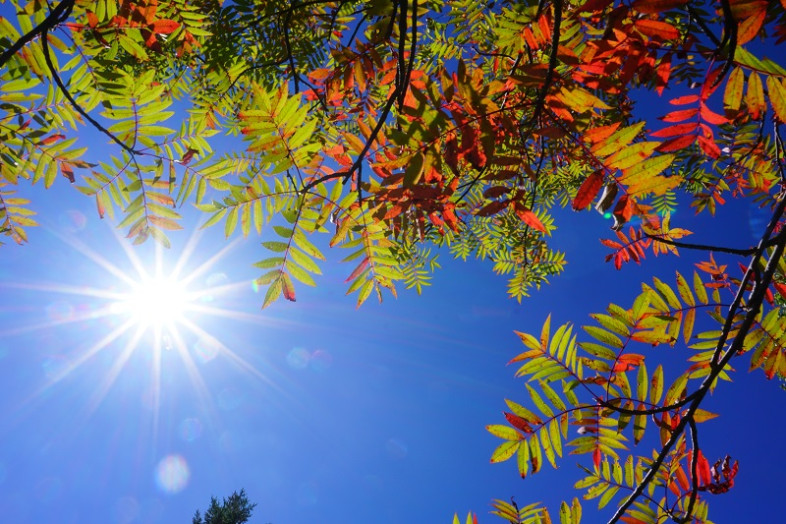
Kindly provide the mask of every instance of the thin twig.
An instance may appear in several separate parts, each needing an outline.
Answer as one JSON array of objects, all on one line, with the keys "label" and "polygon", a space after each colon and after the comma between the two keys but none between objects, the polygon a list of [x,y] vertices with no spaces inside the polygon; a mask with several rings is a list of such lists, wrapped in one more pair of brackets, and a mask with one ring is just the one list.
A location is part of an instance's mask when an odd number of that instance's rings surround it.
[{"label": "thin twig", "polygon": [[70,93],[60,78],[52,61],[48,44],[48,28],[44,28],[42,35],[42,45],[45,62],[55,82],[60,90],[77,112],[99,131],[107,136],[114,142],[131,154],[135,155],[144,153],[131,147],[124,143],[85,112],[83,108],[79,105]]},{"label": "thin twig", "polygon": [[690,468],[691,466],[691,491],[689,503],[684,516],[680,519],[682,523],[687,524],[691,520],[696,501],[698,494],[698,476],[697,472],[698,456],[700,451],[697,430],[697,425],[694,419],[692,417],[688,423],[690,428],[691,438],[692,454]]},{"label": "thin twig", "polygon": [[[697,244],[677,241],[660,237],[660,236],[651,234],[644,232],[645,237],[661,243],[680,248],[705,251],[724,253],[742,256],[751,256],[757,251],[758,247],[753,247],[745,249],[727,247],[721,246]],[[767,242],[764,247],[771,247],[772,241]]]}]

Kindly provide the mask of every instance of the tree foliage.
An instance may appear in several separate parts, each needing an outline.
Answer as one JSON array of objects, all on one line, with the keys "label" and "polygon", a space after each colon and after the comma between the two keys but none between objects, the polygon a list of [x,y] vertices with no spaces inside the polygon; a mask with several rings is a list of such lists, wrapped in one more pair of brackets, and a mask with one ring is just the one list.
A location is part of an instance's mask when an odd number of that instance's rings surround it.
[{"label": "tree foliage", "polygon": [[[167,246],[167,232],[180,228],[178,207],[192,204],[207,215],[204,227],[222,226],[227,236],[270,233],[261,244],[259,285],[267,286],[264,307],[281,297],[294,302],[299,285],[315,285],[324,256],[315,233],[346,253],[348,291],[361,304],[371,296],[426,286],[439,265],[436,252],[488,260],[495,272],[508,276],[508,295],[518,300],[563,270],[566,256],[550,247],[549,238],[565,208],[587,213],[590,206],[614,219],[613,233],[602,240],[615,267],[683,249],[707,251],[707,260],[669,281],[647,281],[630,305],[611,305],[580,330],[567,323],[552,330],[550,317],[539,334],[519,334],[525,350],[513,360],[526,384],[526,405],[509,400],[505,423],[487,428],[503,441],[491,456],[494,463],[515,457],[523,477],[570,454],[587,454],[589,461],[575,487],[588,499],[616,507],[609,522],[708,522],[708,496],[731,489],[738,464],[728,457],[716,461],[702,454],[696,426],[713,416],[699,407],[708,392],[730,378],[732,360],[745,360],[771,378],[785,373],[783,303],[786,296],[784,165],[781,126],[786,119],[786,68],[761,50],[777,57],[786,35],[786,2],[757,0],[632,0],[473,1],[469,0],[275,1],[62,0],[58,3],[12,0],[0,26],[0,215],[3,234],[22,244],[35,221],[33,204],[15,193],[21,183],[52,185],[62,176],[95,202],[99,216],[115,217],[135,244],[151,239]],[[712,246],[680,240],[693,233],[671,223],[677,205],[711,215],[730,198],[747,198],[771,214],[756,247]],[[685,373],[668,380],[661,365],[647,360],[646,346],[689,346]],[[511,522],[550,522],[546,507],[495,501],[494,513]],[[579,522],[583,509],[574,498],[560,507],[560,522]],[[651,454],[630,451],[652,432],[656,441]],[[243,138],[244,147],[227,147],[229,137]],[[726,268],[736,260],[743,267],[740,277]]]},{"label": "tree foliage", "polygon": [[211,497],[211,502],[209,507],[202,516],[198,509],[192,520],[192,524],[244,524],[249,520],[256,505],[249,502],[244,490],[245,489],[241,489],[240,493],[234,492],[228,498],[224,498],[220,505],[215,497]]}]

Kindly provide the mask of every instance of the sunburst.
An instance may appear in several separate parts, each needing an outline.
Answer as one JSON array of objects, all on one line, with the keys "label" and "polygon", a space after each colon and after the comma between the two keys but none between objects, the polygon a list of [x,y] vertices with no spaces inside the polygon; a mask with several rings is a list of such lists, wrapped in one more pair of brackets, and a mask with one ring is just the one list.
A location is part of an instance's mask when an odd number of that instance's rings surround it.
[{"label": "sunburst", "polygon": [[[82,414],[86,418],[96,409],[137,351],[149,351],[151,355],[149,372],[153,395],[154,429],[156,434],[160,398],[164,351],[175,351],[188,375],[198,397],[203,399],[206,407],[212,405],[209,389],[201,375],[197,363],[199,356],[194,354],[194,339],[212,347],[214,354],[228,359],[278,392],[283,393],[267,376],[221,342],[220,338],[208,329],[206,319],[210,317],[239,320],[264,325],[281,325],[282,321],[222,307],[216,297],[243,289],[251,291],[250,281],[225,283],[202,285],[196,284],[213,270],[218,262],[237,246],[238,241],[232,242],[187,273],[184,268],[193,265],[195,249],[199,240],[199,234],[191,235],[176,261],[172,262],[166,258],[162,249],[156,248],[151,260],[145,260],[122,238],[115,236],[127,258],[115,263],[78,241],[53,232],[59,239],[102,269],[90,275],[91,286],[57,283],[32,283],[0,282],[1,287],[70,295],[89,300],[95,306],[66,318],[57,318],[31,325],[20,326],[0,334],[5,336],[25,332],[45,330],[67,323],[92,322],[102,318],[112,320],[99,325],[106,326],[105,333],[97,332],[94,341],[86,341],[84,346],[72,352],[73,357],[28,398],[28,402],[45,397],[44,393],[102,352],[111,350],[114,355],[110,367],[99,378]],[[102,282],[110,283],[105,288],[97,284]]]}]

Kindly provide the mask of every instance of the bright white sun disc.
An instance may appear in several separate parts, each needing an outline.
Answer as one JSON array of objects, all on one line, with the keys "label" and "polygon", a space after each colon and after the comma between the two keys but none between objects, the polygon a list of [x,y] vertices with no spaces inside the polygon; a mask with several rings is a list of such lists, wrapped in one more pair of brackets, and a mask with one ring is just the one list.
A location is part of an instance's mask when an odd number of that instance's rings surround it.
[{"label": "bright white sun disc", "polygon": [[169,279],[157,278],[155,279],[148,279],[134,286],[119,306],[127,314],[140,324],[155,327],[171,326],[179,320],[189,305],[189,295],[183,284]]}]

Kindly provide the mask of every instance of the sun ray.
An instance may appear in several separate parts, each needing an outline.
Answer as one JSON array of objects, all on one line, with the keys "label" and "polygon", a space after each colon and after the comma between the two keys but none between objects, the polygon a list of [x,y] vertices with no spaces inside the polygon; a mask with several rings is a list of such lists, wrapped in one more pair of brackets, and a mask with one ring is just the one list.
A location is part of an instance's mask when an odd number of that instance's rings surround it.
[{"label": "sun ray", "polygon": [[98,386],[93,392],[87,404],[84,408],[82,417],[84,421],[90,417],[101,403],[112,386],[115,382],[128,361],[132,356],[143,333],[142,329],[137,329],[131,338],[125,345],[119,355],[115,358],[111,367],[107,371]]},{"label": "sun ray", "polygon": [[49,389],[64,379],[72,373],[98,353],[108,347],[132,327],[133,322],[130,320],[119,326],[81,353],[79,357],[68,365],[36,390],[25,400],[20,405],[25,405],[32,402],[40,397]]}]

